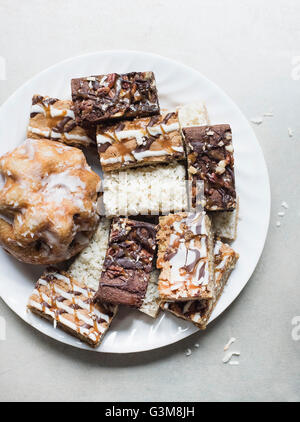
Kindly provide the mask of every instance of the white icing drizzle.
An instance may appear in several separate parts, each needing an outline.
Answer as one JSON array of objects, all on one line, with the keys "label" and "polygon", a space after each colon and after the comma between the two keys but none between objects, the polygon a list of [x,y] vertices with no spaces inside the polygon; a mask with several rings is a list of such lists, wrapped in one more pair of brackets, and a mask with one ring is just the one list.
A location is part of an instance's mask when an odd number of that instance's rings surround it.
[{"label": "white icing drizzle", "polygon": [[34,139],[27,139],[23,145],[20,149],[20,151],[22,150],[24,154],[28,157],[29,160],[34,160],[35,155],[36,151],[36,142],[38,142]]},{"label": "white icing drizzle", "polygon": [[172,123],[174,124],[167,125],[163,124],[156,126],[151,127],[149,126],[144,129],[137,129],[118,131],[110,132],[108,131],[97,135],[97,144],[104,144],[108,142],[111,143],[114,139],[120,141],[127,139],[135,138],[138,145],[142,145],[144,141],[144,137],[148,135],[154,136],[161,135],[175,131],[179,129],[179,123]]},{"label": "white icing drizzle", "polygon": [[69,133],[65,132],[67,133],[64,133],[65,138],[69,140],[75,140],[87,142],[90,142],[90,138],[86,136],[74,134]]},{"label": "white icing drizzle", "polygon": [[174,123],[169,125],[163,124],[156,126],[151,127],[147,127],[147,132],[152,136],[163,135],[161,134],[169,133],[174,131],[179,130],[179,125],[178,123]]},{"label": "white icing drizzle", "polygon": [[[189,214],[180,221],[176,220],[172,225],[174,231],[170,234],[169,247],[177,252],[169,259],[170,269],[169,281],[166,286],[167,290],[175,291],[179,289],[184,289],[180,292],[180,296],[188,297],[189,291],[193,296],[193,289],[208,285],[209,281],[208,261],[207,238],[207,232],[204,215],[201,212],[196,214]],[[186,242],[183,230],[184,225],[186,231],[192,232],[195,237]],[[195,243],[197,239],[197,244]]]},{"label": "white icing drizzle", "polygon": [[169,155],[169,153],[167,151],[163,150],[158,151],[154,150],[145,150],[147,151],[137,152],[133,151],[132,153],[134,157],[137,161],[140,161],[147,157],[153,157],[158,156]]},{"label": "white icing drizzle", "polygon": [[47,186],[48,191],[53,189],[53,190],[57,188],[59,185],[59,187],[63,187],[67,190],[73,193],[78,191],[78,188],[84,189],[86,188],[86,184],[77,176],[70,175],[68,171],[67,171],[60,173],[52,174],[44,180],[43,180],[42,184]]},{"label": "white icing drizzle", "polygon": [[75,120],[75,115],[73,111],[69,109],[59,109],[51,105],[50,108],[50,114],[52,118],[59,117],[69,117],[74,120]]},{"label": "white icing drizzle", "polygon": [[46,112],[44,108],[45,107],[43,107],[39,104],[35,104],[33,105],[32,105],[31,109],[31,113],[35,113],[42,114],[45,116],[46,116]]},{"label": "white icing drizzle", "polygon": [[101,134],[97,134],[97,144],[99,145],[103,144],[108,143],[112,144],[113,139],[109,136],[108,136]]},{"label": "white icing drizzle", "polygon": [[62,134],[58,132],[52,131],[51,132],[51,138],[56,139],[60,139],[62,138]]},{"label": "white icing drizzle", "polygon": [[222,244],[222,242],[218,240],[215,242],[214,251],[214,255],[218,255],[220,251]]},{"label": "white icing drizzle", "polygon": [[[75,331],[88,337],[94,341],[102,334],[106,331],[106,327],[101,320],[110,323],[110,317],[97,309],[90,301],[86,302],[82,300],[82,297],[86,299],[91,299],[94,291],[87,288],[83,288],[75,283],[71,282],[71,279],[59,273],[54,273],[49,273],[46,275],[52,275],[53,280],[48,281],[42,278],[40,278],[34,291],[29,301],[29,305],[52,317],[55,321],[63,324]],[[56,311],[63,310],[69,315],[75,316],[75,322],[71,321]],[[56,280],[61,280],[68,286],[69,292],[65,290],[56,283]],[[50,296],[46,293],[39,289],[41,285],[46,287],[50,293]],[[76,321],[83,322],[92,328],[80,326]],[[67,301],[71,302],[72,306],[65,303]],[[36,301],[35,296],[39,297],[39,302]],[[65,300],[57,300],[58,297],[61,297]],[[75,294],[80,292],[80,297]],[[83,312],[84,310],[89,312],[87,314]],[[44,304],[49,304],[50,308]]]},{"label": "white icing drizzle", "polygon": [[48,130],[43,130],[29,126],[28,129],[28,131],[32,133],[41,135],[47,138],[51,137],[50,136],[50,132],[52,131]]},{"label": "white icing drizzle", "polygon": [[142,130],[123,130],[125,131],[114,132],[114,136],[117,140],[121,141],[125,139],[135,138],[138,145],[142,145],[144,141],[144,137],[146,136],[146,132]]},{"label": "white icing drizzle", "polygon": [[182,146],[173,146],[171,147],[174,151],[179,152],[184,152],[184,150]]},{"label": "white icing drizzle", "polygon": [[115,157],[107,159],[105,159],[101,158],[100,160],[101,164],[105,165],[110,164],[114,164],[116,163],[125,161],[125,162],[129,161],[133,161],[132,157],[128,154],[123,157]]}]

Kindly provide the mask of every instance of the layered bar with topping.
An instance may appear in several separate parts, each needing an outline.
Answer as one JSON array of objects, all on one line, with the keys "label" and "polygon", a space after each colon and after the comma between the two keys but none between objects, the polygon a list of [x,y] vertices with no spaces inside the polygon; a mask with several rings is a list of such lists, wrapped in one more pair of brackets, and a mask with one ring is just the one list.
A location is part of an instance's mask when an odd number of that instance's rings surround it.
[{"label": "layered bar with topping", "polygon": [[161,270],[159,277],[159,292],[163,301],[184,301],[204,299],[211,299],[214,295],[213,270],[213,240],[211,232],[211,224],[209,218],[204,213],[180,213],[178,214],[172,214],[160,218],[158,236],[158,251],[157,268]]},{"label": "layered bar with topping", "polygon": [[[234,165],[232,138],[231,127],[227,124],[219,124],[221,125],[191,127],[183,128],[188,157],[188,167],[189,179],[192,180],[192,206],[201,208],[204,204],[206,211],[228,211],[233,210],[236,206],[236,193],[235,188]],[[204,199],[199,191],[201,182],[204,182]]]},{"label": "layered bar with topping", "polygon": [[109,241],[109,244],[104,263],[99,285],[99,289],[95,297],[95,301],[132,306],[138,308],[142,305],[146,293],[151,272],[153,268],[153,260],[156,248],[156,226],[152,224],[140,221],[131,220],[127,218],[117,218],[113,220]]},{"label": "layered bar with topping", "polygon": [[202,329],[205,329],[208,321],[214,308],[222,293],[226,283],[231,273],[235,266],[239,256],[230,246],[217,240],[214,247],[214,255],[215,263],[214,261],[215,281],[215,290],[214,297],[208,300],[190,301],[184,303],[182,302],[163,303],[161,307],[165,310],[169,311],[178,317],[192,322]]},{"label": "layered bar with topping", "polygon": [[132,72],[125,74],[118,74],[116,73],[73,79],[71,83],[72,93],[72,97],[74,104],[74,109],[77,121],[82,126],[87,127],[111,120],[135,117],[143,117],[158,114],[160,110],[155,78],[153,72]]},{"label": "layered bar with topping", "polygon": [[82,146],[87,147],[95,143],[95,130],[90,130],[88,131],[78,126],[75,121],[75,116],[72,107],[72,101],[66,100],[60,100],[53,98],[34,95],[32,100],[32,104],[30,117],[30,121],[27,132],[27,137],[30,138],[37,139],[46,138],[65,143],[65,144],[75,146]]},{"label": "layered bar with topping", "polygon": [[239,199],[237,196],[236,207],[233,211],[215,211],[209,213],[211,218],[212,223],[212,227],[214,235],[222,240],[227,241],[232,241],[236,239],[237,233],[237,229],[239,217]]},{"label": "layered bar with topping", "polygon": [[122,171],[108,172],[104,174],[104,192],[103,199],[106,215],[110,217],[115,216],[156,215],[185,211],[188,209],[188,204],[186,174],[184,165],[178,162],[174,162],[167,165],[161,164],[128,169]]},{"label": "layered bar with topping", "polygon": [[28,309],[34,313],[44,318],[54,322],[54,326],[57,326],[76,337],[92,346],[98,346],[102,339],[117,311],[117,307],[112,305],[100,303],[94,304],[93,299],[95,292],[93,289],[89,288],[83,283],[76,280],[66,273],[61,271],[52,270],[48,270],[39,279],[29,300]]},{"label": "layered bar with topping", "polygon": [[152,164],[169,162],[175,160],[180,160],[184,158],[184,151],[177,112],[172,112],[146,118],[142,118],[129,121],[123,121],[111,126],[98,126],[97,133],[97,142],[101,165],[104,171],[118,170],[124,167],[135,167],[147,164]]}]

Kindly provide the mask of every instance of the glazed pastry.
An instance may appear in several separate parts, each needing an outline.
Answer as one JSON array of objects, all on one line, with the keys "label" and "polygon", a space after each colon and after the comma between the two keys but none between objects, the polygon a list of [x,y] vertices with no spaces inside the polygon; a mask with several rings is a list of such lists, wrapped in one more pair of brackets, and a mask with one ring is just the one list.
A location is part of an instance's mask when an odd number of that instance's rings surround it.
[{"label": "glazed pastry", "polygon": [[95,230],[99,219],[97,212],[97,191],[100,187],[100,178],[87,164],[84,155],[79,149],[67,146],[57,142],[44,139],[40,140],[28,139],[25,143],[0,158],[0,172],[3,186],[0,192],[0,243],[2,247],[20,261],[33,264],[52,264],[67,260],[79,252],[87,245]]}]

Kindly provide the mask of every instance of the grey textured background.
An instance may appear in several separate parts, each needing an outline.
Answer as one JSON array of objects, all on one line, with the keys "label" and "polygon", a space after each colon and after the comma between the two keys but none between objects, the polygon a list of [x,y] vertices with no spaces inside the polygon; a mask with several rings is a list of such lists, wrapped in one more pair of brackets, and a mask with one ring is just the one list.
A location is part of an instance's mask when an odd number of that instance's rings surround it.
[{"label": "grey textured background", "polygon": [[[265,119],[255,130],[264,152],[270,174],[272,194],[272,205],[270,229],[262,257],[252,278],[235,303],[202,334],[197,334],[172,346],[146,353],[116,356],[79,351],[55,342],[27,326],[0,301],[0,315],[7,321],[7,341],[0,341],[0,400],[103,400],[125,401],[129,400],[198,401],[206,400],[233,401],[263,400],[272,401],[300,401],[300,342],[292,339],[292,317],[300,315],[299,244],[300,202],[300,179],[299,172],[300,150],[300,79],[292,77],[292,58],[300,55],[300,2],[289,0],[262,1],[258,0],[186,0],[127,0],[90,0],[86,2],[79,0],[0,0],[0,55],[7,60],[7,81],[0,81],[0,103],[4,102],[25,80],[51,65],[71,56],[103,49],[135,49],[158,53],[185,63],[197,69],[225,90],[239,106],[249,119],[273,110],[274,117]],[[222,363],[224,345],[232,334],[239,339],[234,348],[241,351],[240,366],[229,366]],[[282,200],[290,204],[286,214],[281,220],[281,227],[276,227],[277,216]],[[186,357],[184,352],[187,347],[192,348],[192,356]],[[287,131],[290,126],[294,131],[294,137],[290,138]],[[194,349],[195,342],[201,346]]]}]

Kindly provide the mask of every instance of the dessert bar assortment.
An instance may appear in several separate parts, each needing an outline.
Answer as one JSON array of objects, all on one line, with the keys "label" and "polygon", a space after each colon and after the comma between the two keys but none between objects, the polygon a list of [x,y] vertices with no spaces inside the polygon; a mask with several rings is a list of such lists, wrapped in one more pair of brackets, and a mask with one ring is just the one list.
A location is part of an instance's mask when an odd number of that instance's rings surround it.
[{"label": "dessert bar assortment", "polygon": [[[18,147],[0,158],[1,187],[0,192],[0,244],[6,252],[25,264],[50,265],[39,278],[28,301],[28,310],[93,347],[98,347],[121,305],[139,310],[134,315],[156,318],[160,312],[165,311],[194,324],[201,329],[206,328],[212,313],[237,262],[239,256],[228,243],[236,239],[239,207],[235,187],[233,137],[230,125],[226,123],[211,124],[205,103],[199,102],[181,105],[171,110],[160,110],[159,96],[154,73],[150,71],[121,74],[115,73],[71,79],[71,100],[33,93],[26,140]],[[87,161],[92,154],[98,161],[101,177],[92,170]]]}]

